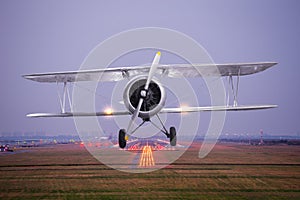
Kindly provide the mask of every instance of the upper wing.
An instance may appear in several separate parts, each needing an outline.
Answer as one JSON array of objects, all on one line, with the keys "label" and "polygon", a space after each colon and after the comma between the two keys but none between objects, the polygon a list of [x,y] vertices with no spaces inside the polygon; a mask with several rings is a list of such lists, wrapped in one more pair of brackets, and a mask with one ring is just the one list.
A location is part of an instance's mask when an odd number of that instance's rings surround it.
[{"label": "upper wing", "polygon": [[[162,76],[171,77],[173,78],[188,77],[215,76],[235,76],[240,75],[240,76],[252,74],[260,72],[265,70],[278,63],[272,62],[260,62],[258,63],[247,63],[225,64],[179,64],[163,65],[159,65],[156,73]],[[42,82],[64,82],[87,81],[117,81],[137,75],[147,73],[149,72],[150,66],[134,66],[130,67],[121,67],[89,70],[73,71],[63,72],[45,73],[37,74],[23,75],[24,78],[35,81]]]},{"label": "upper wing", "polygon": [[93,113],[83,112],[79,112],[73,113],[75,112],[57,113],[36,113],[28,114],[25,116],[33,118],[42,117],[83,117],[100,116],[107,116],[124,115],[128,115],[131,113],[128,111],[114,111],[112,112],[97,112]]}]

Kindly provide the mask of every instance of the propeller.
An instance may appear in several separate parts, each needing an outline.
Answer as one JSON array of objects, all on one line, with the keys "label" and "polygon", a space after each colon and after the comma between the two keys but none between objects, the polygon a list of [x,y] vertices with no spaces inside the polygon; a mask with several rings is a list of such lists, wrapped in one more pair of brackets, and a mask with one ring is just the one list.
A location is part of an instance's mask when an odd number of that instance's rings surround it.
[{"label": "propeller", "polygon": [[[127,129],[127,134],[130,135],[131,133],[131,129],[134,121],[135,121],[139,114],[140,110],[145,98],[147,97],[147,94],[150,83],[155,73],[158,66],[159,60],[160,60],[161,52],[157,52],[154,58],[151,66],[149,72],[145,86],[143,90],[141,90],[140,97],[138,104],[132,116]],[[125,138],[128,139],[128,138],[129,137]]]}]

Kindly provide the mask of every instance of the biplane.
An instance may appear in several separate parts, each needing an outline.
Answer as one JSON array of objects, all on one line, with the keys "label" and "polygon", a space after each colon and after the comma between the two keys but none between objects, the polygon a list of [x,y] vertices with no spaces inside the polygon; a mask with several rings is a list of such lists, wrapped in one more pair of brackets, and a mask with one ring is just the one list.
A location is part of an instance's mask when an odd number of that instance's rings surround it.
[{"label": "biplane", "polygon": [[[72,71],[23,75],[24,78],[34,81],[45,83],[63,83],[63,96],[59,96],[61,104],[61,113],[36,113],[28,114],[27,117],[74,117],[105,116],[132,115],[129,120],[127,129],[120,129],[118,139],[120,148],[125,148],[128,138],[140,127],[146,122],[150,122],[152,117],[157,116],[159,120],[159,114],[164,113],[181,113],[211,111],[233,111],[254,110],[274,108],[278,105],[238,105],[237,100],[237,95],[239,80],[240,76],[251,75],[265,70],[277,64],[276,62],[241,63],[229,64],[159,64],[161,53],[157,52],[150,66],[136,66],[109,68],[101,69]],[[154,77],[159,74],[161,77],[182,78],[210,76],[227,76],[233,92],[233,103],[230,105],[198,107],[165,107],[166,97],[165,87]],[[68,91],[67,86],[68,83],[80,81],[119,81],[125,79],[129,79],[128,83],[124,88],[123,99],[126,110],[116,111],[112,110],[100,112],[72,112],[66,110],[66,97]],[[168,130],[160,119],[161,130],[169,140],[171,146],[176,146],[177,139],[175,127],[171,126]],[[135,128],[133,128],[133,123],[137,118],[141,118],[142,122]],[[234,76],[237,80],[236,86],[233,81]]]}]

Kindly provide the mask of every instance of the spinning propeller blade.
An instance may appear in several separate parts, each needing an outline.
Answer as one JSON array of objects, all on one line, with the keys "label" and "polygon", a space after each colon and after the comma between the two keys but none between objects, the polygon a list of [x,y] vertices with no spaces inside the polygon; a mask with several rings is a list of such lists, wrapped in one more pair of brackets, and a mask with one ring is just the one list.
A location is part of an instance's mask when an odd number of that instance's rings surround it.
[{"label": "spinning propeller blade", "polygon": [[138,105],[133,114],[129,123],[127,130],[127,134],[130,135],[132,130],[131,130],[133,122],[135,121],[138,116],[142,105],[145,97],[147,96],[147,92],[151,81],[155,73],[160,60],[161,52],[157,52],[153,60],[151,67],[149,71],[148,77],[145,85],[144,90],[141,90],[141,95],[140,93],[141,99],[140,97]]},{"label": "spinning propeller blade", "polygon": [[143,88],[147,91],[149,87],[149,85],[156,71],[157,67],[158,66],[161,54],[161,52],[157,52],[153,61],[150,69],[149,72],[146,84],[145,83],[145,88]]}]

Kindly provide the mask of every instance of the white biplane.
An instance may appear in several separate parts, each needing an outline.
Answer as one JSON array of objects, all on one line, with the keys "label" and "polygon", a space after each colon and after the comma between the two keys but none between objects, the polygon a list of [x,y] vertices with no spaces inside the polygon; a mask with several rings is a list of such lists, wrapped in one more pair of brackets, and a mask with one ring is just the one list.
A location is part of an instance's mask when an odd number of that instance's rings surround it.
[{"label": "white biplane", "polygon": [[[208,111],[231,111],[254,110],[274,108],[278,105],[259,105],[241,106],[237,104],[237,91],[240,76],[248,75],[261,72],[273,66],[278,63],[272,62],[246,63],[232,64],[171,64],[169,65],[159,64],[161,53],[157,51],[151,66],[144,66],[122,67],[93,70],[70,71],[66,72],[47,73],[23,75],[24,78],[38,82],[59,83],[64,83],[63,98],[59,96],[61,103],[61,113],[35,113],[26,115],[29,117],[72,117],[101,116],[132,115],[129,121],[127,130],[123,129],[119,130],[119,148],[125,148],[128,137],[146,122],[150,121],[151,117],[156,116],[159,118],[159,113],[182,113]],[[166,94],[163,86],[157,79],[153,78],[155,74],[165,77],[180,78],[185,77],[218,76],[228,76],[233,92],[233,105],[198,107],[185,107],[165,108]],[[125,79],[130,79],[125,87],[123,96],[124,104],[127,110],[121,111],[109,111],[89,113],[89,112],[71,112],[66,111],[65,106],[67,91],[66,87],[67,83],[81,81],[119,81]],[[177,139],[175,127],[170,127],[169,132],[161,120],[159,120],[162,127],[161,131],[170,139],[170,144],[175,147]],[[133,123],[139,116],[143,122],[133,130]],[[233,85],[233,76],[237,77],[237,85]],[[101,79],[98,78],[101,73]]]}]

